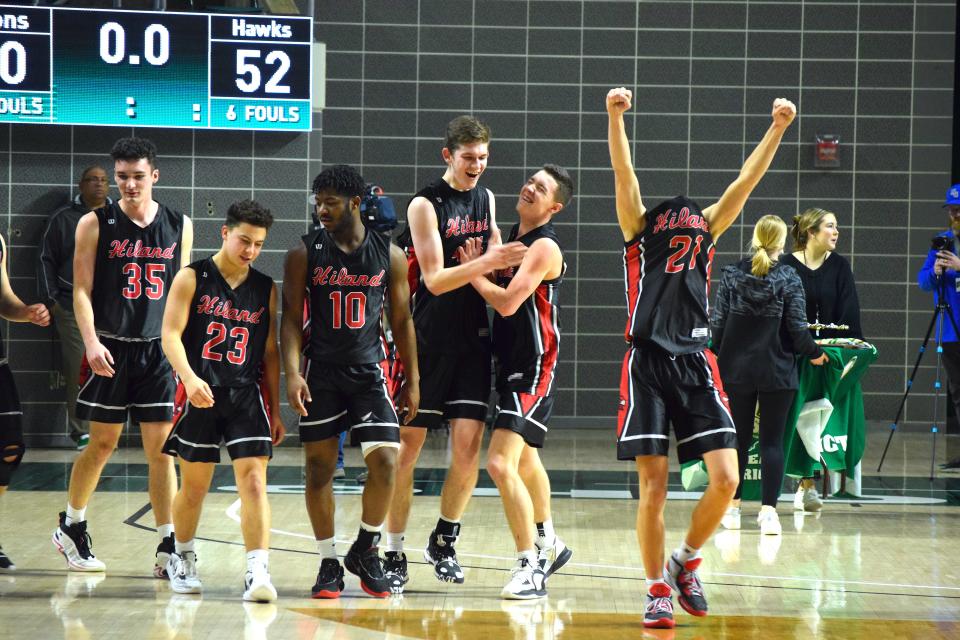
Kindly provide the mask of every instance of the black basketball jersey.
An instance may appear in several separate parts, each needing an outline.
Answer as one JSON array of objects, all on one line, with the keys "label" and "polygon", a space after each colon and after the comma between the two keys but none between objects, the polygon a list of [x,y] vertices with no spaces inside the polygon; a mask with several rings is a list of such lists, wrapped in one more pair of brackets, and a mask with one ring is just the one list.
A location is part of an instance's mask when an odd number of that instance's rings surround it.
[{"label": "black basketball jersey", "polygon": [[[420,275],[408,229],[406,235],[408,256],[413,258],[410,270],[418,275],[418,282],[411,288],[413,316],[420,351],[457,353],[476,349],[489,341],[489,324],[484,300],[469,283],[459,288],[437,296],[429,291]],[[487,189],[479,186],[466,192],[454,190],[444,179],[438,179],[419,191],[415,196],[427,199],[433,206],[437,219],[443,254],[443,267],[447,268],[460,265],[455,254],[468,238],[482,237],[484,251],[488,244],[491,228],[490,198]]]},{"label": "black basketball jersey", "polygon": [[188,321],[182,337],[190,366],[198,376],[211,386],[224,387],[238,387],[257,383],[260,376],[260,367],[269,335],[270,319],[269,306],[273,282],[270,277],[252,268],[245,281],[234,289],[226,281],[210,256],[187,266],[196,272],[196,288],[191,304]]},{"label": "black basketball jersey", "polygon": [[[2,334],[0,334],[0,361],[6,360],[6,356],[5,341],[3,338]],[[0,263],[5,259],[5,254],[1,245],[0,247]],[[11,269],[11,265],[7,265],[8,276]],[[0,281],[0,295],[2,295],[2,281]],[[0,362],[1,366],[4,362]]]},{"label": "black basketball jersey", "polygon": [[160,204],[155,219],[144,229],[130,220],[115,202],[95,211],[99,224],[99,235],[95,265],[92,298],[95,327],[99,333],[123,338],[150,339],[160,337],[164,306],[169,288],[179,268],[183,226],[183,215]]},{"label": "black basketball jersey", "polygon": [[704,351],[710,338],[708,302],[709,277],[715,250],[713,239],[699,205],[687,197],[677,196],[647,211],[645,228],[637,237],[625,244],[623,257],[624,261],[627,310],[626,340],[638,346],[654,345],[673,355],[687,354]]},{"label": "black basketball jersey", "polygon": [[307,246],[307,279],[310,324],[309,339],[309,359],[346,365],[380,363],[386,355],[381,335],[381,316],[388,284],[390,264],[390,240],[382,234],[367,229],[362,243],[350,254],[345,254],[336,244],[332,236],[321,227]]},{"label": "black basketball jersey", "polygon": [[[558,359],[560,334],[559,321],[559,289],[566,267],[565,263],[561,274],[556,278],[542,281],[512,316],[504,317],[495,312],[493,323],[493,348],[496,359],[497,389],[517,391],[545,397],[552,391],[555,369]],[[560,245],[552,223],[548,223],[531,230],[518,238],[519,223],[510,230],[509,241],[518,240],[528,247],[541,238],[547,238]],[[506,288],[513,278],[517,268],[511,268],[501,272],[497,283]]]}]

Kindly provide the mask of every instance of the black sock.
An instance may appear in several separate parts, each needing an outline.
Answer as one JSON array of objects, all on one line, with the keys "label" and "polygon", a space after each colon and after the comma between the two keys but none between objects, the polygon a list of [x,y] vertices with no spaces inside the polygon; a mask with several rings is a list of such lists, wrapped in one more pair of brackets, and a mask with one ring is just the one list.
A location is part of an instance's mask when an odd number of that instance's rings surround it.
[{"label": "black sock", "polygon": [[436,533],[440,535],[451,536],[455,537],[459,535],[460,526],[460,522],[451,522],[439,517],[435,530]]},{"label": "black sock", "polygon": [[363,552],[375,547],[378,545],[381,535],[379,532],[368,531],[361,527],[356,540],[353,546],[359,551]]}]

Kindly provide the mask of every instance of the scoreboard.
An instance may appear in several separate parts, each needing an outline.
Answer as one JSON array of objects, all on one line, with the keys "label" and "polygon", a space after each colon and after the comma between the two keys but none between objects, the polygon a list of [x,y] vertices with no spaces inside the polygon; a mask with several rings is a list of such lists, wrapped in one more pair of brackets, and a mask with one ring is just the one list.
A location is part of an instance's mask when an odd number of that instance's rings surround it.
[{"label": "scoreboard", "polygon": [[311,130],[312,22],[311,18],[24,7],[0,5],[0,122],[91,125],[267,130]]}]

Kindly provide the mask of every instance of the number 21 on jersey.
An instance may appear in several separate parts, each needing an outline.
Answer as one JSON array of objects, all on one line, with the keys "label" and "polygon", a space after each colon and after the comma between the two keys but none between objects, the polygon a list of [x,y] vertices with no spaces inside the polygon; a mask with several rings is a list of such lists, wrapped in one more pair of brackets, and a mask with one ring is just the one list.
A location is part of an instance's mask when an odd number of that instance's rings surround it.
[{"label": "number 21 on jersey", "polygon": [[697,236],[695,242],[689,235],[679,235],[671,238],[669,246],[677,249],[667,260],[665,268],[666,273],[681,273],[685,268],[683,262],[688,252],[691,252],[691,254],[687,268],[691,270],[695,268],[698,255],[700,253],[703,236]]}]

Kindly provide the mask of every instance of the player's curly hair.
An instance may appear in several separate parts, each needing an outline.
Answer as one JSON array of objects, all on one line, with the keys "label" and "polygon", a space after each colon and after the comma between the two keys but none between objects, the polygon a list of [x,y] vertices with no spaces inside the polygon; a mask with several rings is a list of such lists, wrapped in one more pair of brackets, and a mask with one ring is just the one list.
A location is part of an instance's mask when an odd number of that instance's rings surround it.
[{"label": "player's curly hair", "polygon": [[312,192],[316,194],[324,190],[331,190],[343,197],[350,198],[363,196],[365,184],[363,176],[352,166],[342,164],[328,167],[315,177],[312,186]]},{"label": "player's curly hair", "polygon": [[231,229],[242,223],[246,223],[255,226],[269,229],[274,221],[271,211],[255,200],[246,199],[231,204],[227,211],[225,225]]},{"label": "player's curly hair", "polygon": [[155,167],[157,153],[157,149],[154,143],[150,140],[145,138],[128,137],[117,140],[111,150],[110,155],[114,161],[122,160],[135,162],[141,159],[147,159],[151,167]]}]

